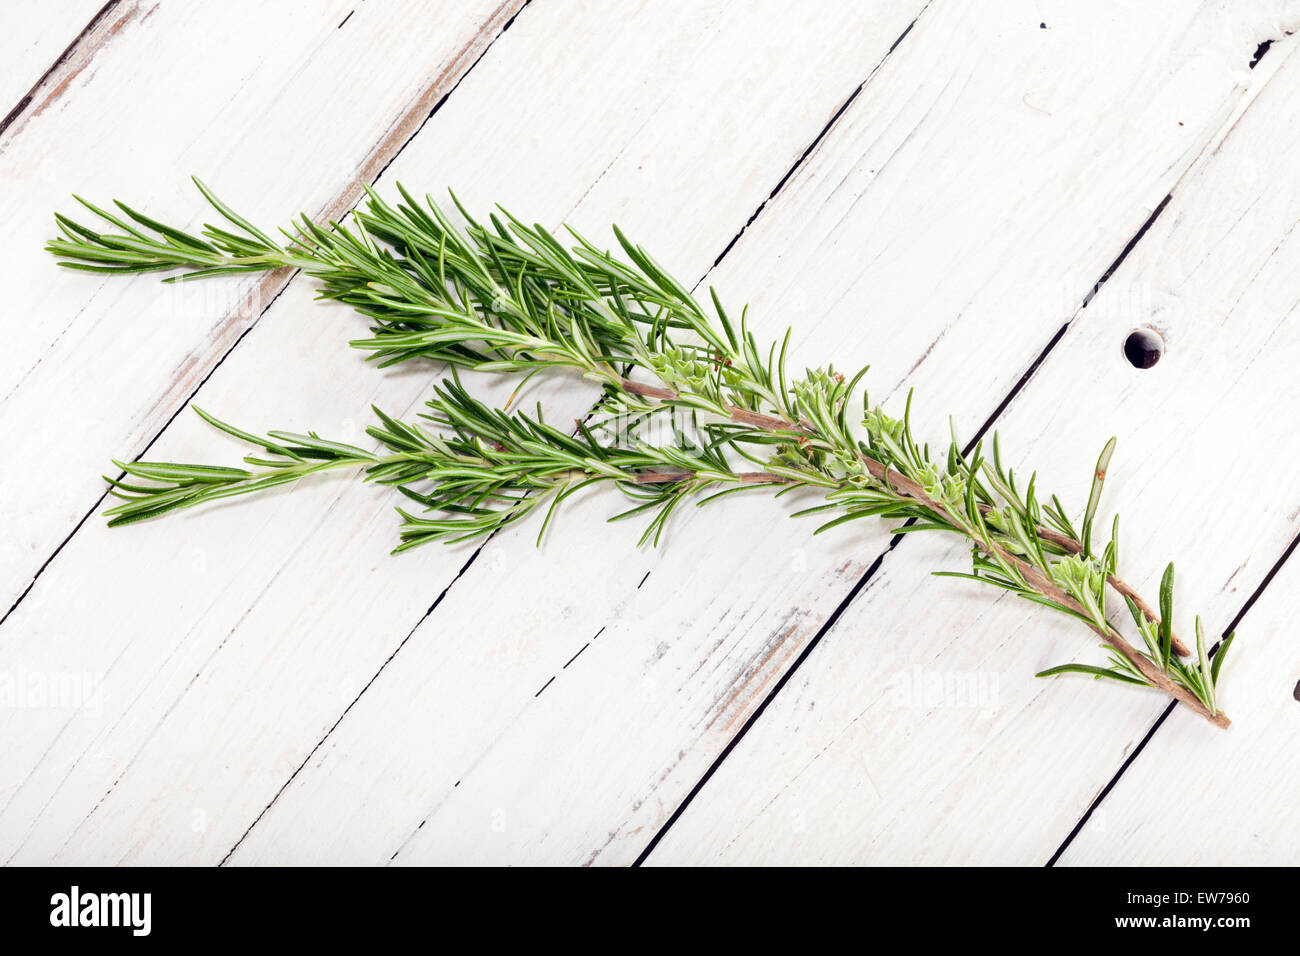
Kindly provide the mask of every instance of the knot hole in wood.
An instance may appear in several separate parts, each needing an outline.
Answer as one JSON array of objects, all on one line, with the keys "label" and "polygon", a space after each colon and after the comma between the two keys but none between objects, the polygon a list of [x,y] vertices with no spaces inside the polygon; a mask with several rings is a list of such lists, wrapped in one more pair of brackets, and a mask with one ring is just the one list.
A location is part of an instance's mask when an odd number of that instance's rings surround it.
[{"label": "knot hole in wood", "polygon": [[1164,340],[1158,332],[1150,327],[1134,329],[1126,338],[1123,347],[1124,355],[1131,365],[1138,369],[1149,369],[1159,361],[1164,352]]}]

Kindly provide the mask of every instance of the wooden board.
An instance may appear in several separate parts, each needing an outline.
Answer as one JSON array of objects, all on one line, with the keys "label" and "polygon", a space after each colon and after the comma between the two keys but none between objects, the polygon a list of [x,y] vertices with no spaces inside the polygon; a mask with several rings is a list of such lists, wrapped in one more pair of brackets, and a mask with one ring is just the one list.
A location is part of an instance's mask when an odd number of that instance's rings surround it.
[{"label": "wooden board", "polygon": [[[204,520],[210,534],[172,536],[167,560],[95,522],[85,524],[10,618],[22,641],[10,654],[45,672],[61,672],[73,661],[102,676],[113,719],[67,726],[67,714],[47,715],[50,725],[16,746],[7,854],[57,854],[75,833],[66,858],[114,859],[130,845],[130,860],[222,859],[463,566],[469,554],[433,549],[407,563],[386,557],[395,532],[391,497],[341,482],[270,498],[248,511],[218,509]],[[789,79],[820,46],[825,29],[846,23],[838,3],[792,10],[781,3],[743,10],[683,3],[645,5],[634,18],[614,7],[544,6],[526,11],[392,166],[391,174],[431,186],[452,182],[469,203],[494,195],[548,217],[595,228],[625,213],[634,215],[648,241],[675,246],[665,259],[702,275],[909,24],[903,7],[864,6],[850,22],[865,44],[845,47],[801,87]],[[358,326],[346,310],[316,307],[310,283],[293,283],[206,384],[196,400],[228,417],[262,427],[270,401],[275,422],[356,437],[372,400],[404,413],[425,392],[428,368],[381,375],[343,345]],[[167,430],[151,452],[166,457],[200,457],[234,450],[188,414]],[[277,733],[268,736],[265,714],[249,711],[250,723],[236,728],[229,694],[259,696],[250,679],[275,697],[297,684],[296,705],[279,711]],[[601,81],[558,117],[546,108],[593,75]],[[69,604],[60,597],[73,582],[97,579],[96,599]],[[583,34],[583,56],[560,55],[547,37]],[[732,99],[708,99],[719,87],[752,86],[746,112]],[[649,83],[656,97],[629,110],[627,103]],[[216,716],[231,736],[204,744]],[[515,97],[520,113],[493,110],[506,97]],[[168,539],[162,524],[144,530],[157,543]],[[321,522],[330,513],[353,514],[353,520]],[[106,616],[118,640],[104,642]],[[69,760],[78,782],[63,782]],[[136,786],[156,794],[138,803]],[[191,814],[209,821],[193,831]],[[693,228],[679,225],[689,210]]]},{"label": "wooden board", "polygon": [[[770,337],[793,324],[797,362],[874,363],[868,385],[894,409],[915,385],[920,429],[943,437],[949,410],[969,436],[1035,371],[997,421],[1011,454],[1077,502],[1104,437],[1121,434],[1109,499],[1124,504],[1127,570],[1147,590],[1176,554],[1184,603],[1221,627],[1255,590],[1297,532],[1285,440],[1236,427],[1258,402],[1294,418],[1293,258],[1295,50],[1296,3],[1001,5],[993,12],[943,3],[592,4],[539,0],[521,4],[116,5],[0,139],[0,171],[25,188],[4,192],[16,315],[0,365],[0,440],[24,466],[5,475],[3,580],[13,611],[0,625],[0,859],[16,863],[631,863],[656,842],[649,862],[1046,862],[1163,709],[1162,699],[1073,681],[1035,682],[1040,666],[1092,653],[1080,630],[925,572],[962,565],[963,550],[937,538],[890,546],[886,528],[816,538],[761,495],[682,517],[659,552],[635,550],[633,530],[603,523],[615,501],[599,494],[577,504],[535,549],[536,526],[513,529],[478,547],[430,548],[392,559],[392,496],[341,478],[111,533],[90,513],[101,494],[94,477],[110,455],[233,461],[241,451],[180,409],[190,401],[253,429],[284,427],[361,440],[369,403],[413,413],[437,368],[378,371],[344,346],[361,322],[290,275],[178,287],[60,274],[39,247],[68,192],[121,197],[185,224],[201,216],[183,175],[193,169],[262,224],[344,211],[363,182],[456,191],[475,209],[500,201],[521,215],[603,236],[616,220],[684,279],[714,284]],[[1244,737],[1238,780],[1204,784],[1207,802],[1249,786],[1250,753],[1275,766],[1293,735],[1269,668],[1250,669],[1248,630],[1279,634],[1286,568],[1246,619],[1227,707],[1257,686],[1268,701],[1222,736],[1177,711],[1154,736],[1063,857],[1064,862],[1239,860],[1228,844],[1255,824],[1243,815],[1185,859],[1150,827],[1150,794],[1164,774],[1191,773],[1201,748]],[[1139,317],[1165,330],[1170,353],[1149,373],[1123,365],[1118,343]],[[559,422],[583,413],[594,393],[557,379],[537,379],[526,393]],[[1279,796],[1266,834],[1283,860],[1292,812]],[[476,391],[503,402],[515,383],[475,378]],[[1143,234],[1086,309],[1079,308],[1138,234]],[[1249,463],[1240,503],[1221,500]],[[1207,528],[1182,516],[1221,508]]]},{"label": "wooden board", "polygon": [[[964,549],[906,539],[650,858],[655,862],[802,859],[820,862],[1045,864],[1166,705],[1145,692],[1078,679],[1039,682],[1034,672],[1073,659],[1100,664],[1102,655],[1079,629],[1031,618],[1014,602],[923,576],[930,568],[961,568]],[[1300,354],[1294,323],[1300,300],[1300,245],[1293,234],[1300,217],[1300,193],[1284,174],[1300,156],[1292,118],[1300,89],[1300,45],[1289,39],[1272,53],[1278,67],[1222,141],[1176,188],[1167,208],[996,423],[1006,444],[1039,462],[1041,487],[1064,487],[1080,507],[1090,480],[1091,453],[1114,431],[1120,440],[1106,479],[1111,501],[1123,502],[1124,568],[1143,593],[1155,593],[1166,560],[1176,559],[1180,633],[1193,634],[1193,614],[1203,614],[1213,641],[1224,631],[1300,531],[1300,492],[1289,479],[1297,451],[1294,438],[1261,422],[1242,427],[1249,408],[1266,408],[1279,424],[1300,416],[1300,390],[1292,373]],[[1271,754],[1294,736],[1296,716],[1279,708],[1283,684],[1293,687],[1295,654],[1277,620],[1251,612],[1225,669],[1222,703],[1236,724],[1223,733],[1177,708],[1134,764],[1147,786],[1120,779],[1131,803],[1120,831],[1110,825],[1113,795],[1102,803],[1083,861],[1172,863],[1291,860],[1299,849],[1288,773]],[[1277,794],[1277,809],[1209,796],[1192,779],[1217,779],[1226,753],[1260,762],[1251,786]],[[1149,323],[1163,334],[1167,352],[1154,369],[1136,370],[1124,358],[1122,344],[1132,328]],[[1230,845],[1263,827],[1273,846],[1265,856],[1254,839],[1235,852]],[[1182,842],[1163,844],[1191,811],[1199,821]],[[1015,826],[980,825],[992,806]],[[1161,805],[1156,793],[1178,794],[1176,813]]]},{"label": "wooden board", "polygon": [[[539,554],[527,528],[492,542],[338,727],[232,859],[250,862],[341,858],[379,862],[372,845],[391,847],[398,862],[478,858],[511,861],[627,862],[635,858],[846,594],[886,539],[879,534],[809,541],[807,528],[773,515],[770,502],[754,499],[681,520],[662,552],[629,559],[629,534],[602,524],[609,505],[593,502],[556,529]],[[1096,123],[1107,141],[1128,128],[1152,139],[1110,151],[1104,174],[1091,153],[1057,152],[1039,124],[1044,117],[1023,107],[1001,141],[985,138],[986,93],[970,97],[974,113],[966,122],[942,96],[962,87],[935,62],[978,23],[930,9],[891,59],[710,279],[755,294],[753,317],[772,333],[789,317],[808,355],[841,345],[844,365],[871,358],[887,383],[924,359],[911,377],[952,400],[978,389],[989,412],[1090,288],[1189,164],[1224,129],[1245,86],[1236,71],[1188,72],[1185,49],[1154,65],[1135,43],[1134,77],[1117,76],[1114,59],[1089,113],[1088,94],[1101,80],[1080,67],[1097,56],[1080,30],[984,82],[1014,88],[1024,74],[1056,68],[1073,83],[1059,98],[1081,111],[1059,118],[1065,129]],[[1139,87],[1145,77],[1153,116],[1169,101],[1202,97],[1198,121],[1112,125],[1114,89]],[[934,181],[918,174],[954,155],[993,178],[1007,150],[1034,157],[975,195],[961,183],[936,198]],[[897,154],[897,165],[876,194],[834,193],[850,169],[868,171]],[[1007,210],[989,199],[1014,191],[1035,197],[1013,212],[1023,240],[1003,246],[981,241],[995,227],[1012,234]],[[466,699],[452,688],[505,669],[511,686]],[[869,321],[877,297],[908,304],[909,322]],[[906,244],[916,222],[926,223],[910,255],[871,263],[872,248]],[[1067,225],[1071,216],[1096,224],[1099,202],[1109,202],[1110,236]],[[960,357],[1001,348],[958,382],[949,381]],[[938,279],[918,274],[936,258],[964,265]],[[1207,42],[1225,24],[1205,22],[1190,31],[1189,46]],[[1090,175],[1098,190],[1073,193],[1059,186]],[[303,854],[308,831],[338,834]],[[963,80],[973,64],[947,60],[943,65]],[[1024,185],[1024,169],[1039,169],[1041,189]],[[507,606],[493,597],[506,585],[519,597]],[[1080,60],[1060,63],[1060,50],[1078,48]],[[1168,23],[1157,10],[1147,28],[1162,31]],[[1086,164],[1084,173],[1061,167],[1064,157]],[[928,297],[918,302],[911,291],[927,280]],[[923,44],[932,36],[936,60],[927,60]],[[1147,155],[1151,165],[1134,168],[1133,155]],[[1061,290],[1061,275],[1074,275],[1074,288]],[[612,766],[618,773],[591,773],[583,768]],[[906,102],[904,118],[884,106]]]},{"label": "wooden board", "polygon": [[12,231],[3,274],[10,292],[6,347],[0,354],[0,443],[26,467],[5,474],[0,516],[8,533],[0,549],[6,611],[103,494],[98,476],[110,458],[139,454],[284,286],[287,274],[186,288],[161,286],[151,277],[128,283],[60,270],[41,246],[53,233],[53,212],[74,212],[73,192],[106,204],[115,196],[189,226],[209,215],[199,207],[188,175],[201,174],[237,205],[254,205],[269,223],[284,222],[299,209],[320,217],[339,216],[401,147],[522,2],[369,5],[353,11],[350,2],[145,5],[127,1],[111,9],[45,81],[0,138],[0,177],[11,186],[0,197],[0,210]]}]

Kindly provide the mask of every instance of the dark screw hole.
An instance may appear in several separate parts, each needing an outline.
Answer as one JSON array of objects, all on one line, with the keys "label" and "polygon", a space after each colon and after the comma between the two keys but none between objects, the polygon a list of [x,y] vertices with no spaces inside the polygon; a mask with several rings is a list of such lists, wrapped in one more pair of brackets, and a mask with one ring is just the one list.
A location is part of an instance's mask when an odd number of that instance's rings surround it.
[{"label": "dark screw hole", "polygon": [[1139,369],[1148,369],[1155,365],[1163,355],[1164,343],[1160,335],[1152,329],[1145,328],[1135,330],[1129,334],[1124,343],[1124,353],[1130,364]]}]

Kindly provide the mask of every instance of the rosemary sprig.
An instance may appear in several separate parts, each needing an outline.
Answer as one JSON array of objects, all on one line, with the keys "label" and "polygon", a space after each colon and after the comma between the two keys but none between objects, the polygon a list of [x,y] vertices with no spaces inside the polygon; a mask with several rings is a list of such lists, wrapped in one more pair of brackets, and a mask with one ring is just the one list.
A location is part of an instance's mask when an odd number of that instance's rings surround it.
[{"label": "rosemary sprig", "polygon": [[[910,393],[902,419],[893,419],[861,393],[861,418],[851,422],[850,409],[865,368],[849,378],[829,367],[791,377],[786,359],[790,335],[763,350],[742,313],[734,322],[712,290],[708,309],[615,226],[622,259],[571,230],[572,247],[500,210],[480,224],[452,197],[465,226],[458,226],[430,197],[419,203],[402,187],[395,207],[372,192],[349,226],[299,219],[277,242],[194,182],[225,222],[194,234],[169,227],[117,202],[118,215],[79,200],[117,232],[104,232],[56,215],[62,235],[46,247],[69,267],[105,272],[180,271],[165,281],[282,268],[299,268],[320,280],[320,296],[344,302],[371,319],[370,335],[350,343],[385,365],[420,358],[450,364],[453,376],[435,388],[421,421],[401,422],[376,409],[377,423],[368,430],[380,452],[287,431],[255,436],[199,412],[212,425],[259,449],[240,469],[157,462],[117,463],[124,475],[106,479],[121,503],[107,511],[112,525],[134,522],[223,497],[262,491],[330,468],[359,467],[366,479],[396,486],[414,505],[403,508],[398,552],[432,540],[461,541],[490,534],[545,506],[539,540],[562,502],[591,485],[610,481],[633,503],[611,520],[648,515],[642,542],[657,542],[676,508],[755,488],[816,489],[824,502],[794,514],[826,517],[815,533],[870,516],[904,522],[898,532],[945,531],[965,537],[972,545],[971,571],[934,573],[980,581],[1080,620],[1103,640],[1107,665],[1065,664],[1038,676],[1077,673],[1160,689],[1221,727],[1229,726],[1214,693],[1230,634],[1211,659],[1199,617],[1195,660],[1173,633],[1172,564],[1165,573],[1158,614],[1118,576],[1118,517],[1098,554],[1095,520],[1115,440],[1108,442],[1095,468],[1090,495],[1076,530],[1059,498],[1041,499],[1033,475],[1021,491],[1014,472],[1003,465],[996,434],[987,459],[981,444],[966,456],[954,436],[938,459],[912,435]],[[455,371],[460,368],[532,375],[544,369],[565,368],[602,386],[602,397],[589,417],[569,433],[521,412],[491,409],[468,394]],[[1146,649],[1132,646],[1109,621],[1106,601],[1111,590],[1122,596]]]}]

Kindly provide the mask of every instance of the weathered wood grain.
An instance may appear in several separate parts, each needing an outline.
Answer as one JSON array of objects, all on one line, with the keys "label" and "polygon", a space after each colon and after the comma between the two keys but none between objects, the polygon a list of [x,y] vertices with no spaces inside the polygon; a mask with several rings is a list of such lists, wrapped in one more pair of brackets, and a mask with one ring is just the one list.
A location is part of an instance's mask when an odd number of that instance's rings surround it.
[{"label": "weathered wood grain", "polygon": [[93,31],[101,11],[105,17],[111,12],[112,3],[106,4],[101,0],[67,0],[53,4],[43,0],[14,0],[5,6],[3,13],[6,28],[0,34],[0,63],[4,64],[0,77],[0,132],[15,122],[37,93],[37,88],[60,59],[77,55],[75,47]]},{"label": "weathered wood grain", "polygon": [[30,105],[0,137],[0,206],[9,238],[0,274],[7,289],[6,348],[0,351],[0,442],[23,467],[6,469],[0,492],[0,520],[8,532],[0,546],[0,605],[7,609],[104,493],[98,477],[110,457],[134,456],[144,448],[283,287],[288,274],[186,289],[160,286],[154,279],[101,279],[60,269],[41,246],[53,233],[53,211],[74,211],[73,191],[105,203],[114,195],[184,224],[203,221],[188,175],[197,172],[219,186],[229,200],[279,224],[300,209],[325,218],[343,212],[363,183],[375,177],[523,1],[360,6],[338,1],[311,5],[250,3],[151,5],[127,1],[112,8],[71,55],[46,79]]},{"label": "weathered wood grain", "polygon": [[[911,538],[903,542],[650,856],[650,862],[1045,863],[1168,702],[1142,691],[1077,679],[1035,681],[1036,670],[1072,659],[1101,661],[1086,632],[1025,613],[1015,602],[924,577],[926,568],[962,566],[964,549]],[[1300,189],[1290,173],[1300,156],[1300,44],[1285,38],[1270,52],[1275,70],[1219,143],[1175,189],[1165,210],[996,423],[1015,458],[1038,465],[1040,488],[1063,488],[1081,509],[1093,453],[1114,432],[1120,440],[1106,480],[1109,499],[1123,514],[1121,564],[1149,594],[1169,558],[1177,560],[1178,626],[1188,635],[1197,612],[1217,638],[1300,532],[1300,490],[1294,481],[1300,396],[1294,372],[1300,360]],[[1221,732],[1176,708],[1067,852],[1067,862],[1172,864],[1289,861],[1296,856],[1294,774],[1279,757],[1296,739],[1296,656],[1281,617],[1294,603],[1294,569],[1271,582],[1258,609],[1248,614],[1223,676],[1222,704],[1235,723]],[[1146,324],[1164,335],[1166,354],[1152,370],[1136,370],[1125,360],[1121,344],[1132,329]]]},{"label": "weathered wood grain", "polygon": [[[87,674],[102,687],[101,708],[39,709],[0,724],[9,760],[0,797],[0,851],[7,860],[218,861],[232,848],[455,577],[472,552],[431,548],[406,561],[386,557],[395,533],[391,497],[371,487],[323,482],[237,508],[220,507],[124,536],[90,521],[73,537],[4,626],[0,670]],[[382,189],[398,176],[417,188],[452,184],[471,205],[503,200],[528,215],[596,230],[619,218],[686,275],[702,275],[904,30],[922,5],[711,5],[684,2],[637,5],[536,4],[526,10],[384,175]],[[402,413],[419,400],[433,370],[421,367],[381,374],[343,345],[360,325],[347,310],[314,305],[311,285],[294,281],[199,391],[199,404],[251,427],[301,427],[358,438],[371,400]],[[169,427],[150,453],[165,458],[210,458],[236,449],[186,414]],[[513,708],[513,685],[494,694],[490,670],[462,687]],[[856,40],[827,50],[824,37],[843,30]]]},{"label": "weathered wood grain", "polygon": [[[889,539],[881,530],[809,540],[810,526],[787,523],[767,500],[733,501],[678,522],[661,553],[635,553],[627,530],[602,524],[610,502],[588,501],[562,521],[539,553],[526,527],[493,540],[343,719],[231,858],[236,863],[330,860],[624,862],[634,859],[817,632]],[[769,336],[794,323],[799,357],[846,366],[872,360],[874,390],[883,395],[917,383],[924,396],[921,419],[942,436],[947,408],[972,408],[971,429],[992,411],[1192,162],[1221,136],[1250,85],[1246,63],[1271,21],[1178,6],[1117,11],[1106,31],[1082,13],[1040,31],[1039,18],[934,7],[710,277],[735,301],[752,296],[754,323]],[[930,617],[913,605],[897,608],[915,647],[943,648],[989,603],[980,594],[965,618]],[[1110,715],[1109,740],[1159,705],[1145,699]],[[907,760],[907,736],[898,728],[879,745]],[[761,780],[740,774],[727,789],[739,795],[761,788]],[[1015,607],[1011,620],[1021,629],[1040,617]]]}]

